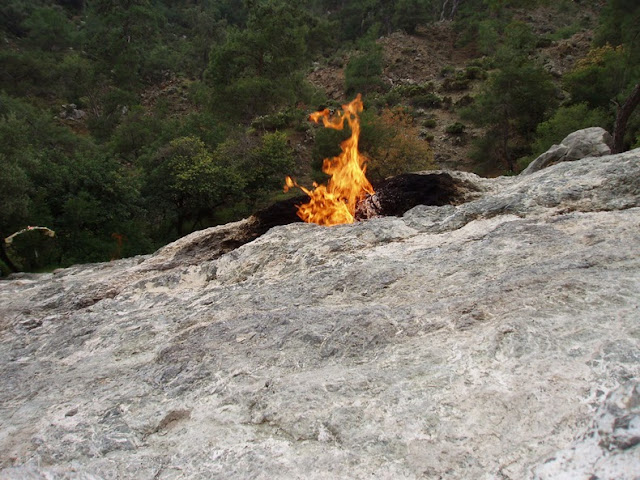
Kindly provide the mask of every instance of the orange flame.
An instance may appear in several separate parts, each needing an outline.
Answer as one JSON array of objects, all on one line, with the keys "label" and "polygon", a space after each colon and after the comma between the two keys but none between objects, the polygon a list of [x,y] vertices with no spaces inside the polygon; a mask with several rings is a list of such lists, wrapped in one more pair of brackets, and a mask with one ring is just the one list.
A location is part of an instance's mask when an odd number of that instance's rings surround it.
[{"label": "orange flame", "polygon": [[342,153],[334,158],[324,159],[322,171],[331,176],[326,186],[313,183],[313,191],[300,186],[290,177],[286,177],[285,186],[285,192],[296,185],[311,198],[309,202],[298,207],[297,215],[306,222],[327,226],[346,223],[353,223],[357,203],[367,194],[374,194],[374,189],[365,176],[367,158],[358,152],[360,125],[358,114],[364,109],[360,94],[351,102],[342,106],[343,111],[332,117],[328,109],[311,114],[310,119],[317,123],[321,118],[325,127],[339,130],[343,130],[345,118],[351,130],[351,136],[341,144]]}]

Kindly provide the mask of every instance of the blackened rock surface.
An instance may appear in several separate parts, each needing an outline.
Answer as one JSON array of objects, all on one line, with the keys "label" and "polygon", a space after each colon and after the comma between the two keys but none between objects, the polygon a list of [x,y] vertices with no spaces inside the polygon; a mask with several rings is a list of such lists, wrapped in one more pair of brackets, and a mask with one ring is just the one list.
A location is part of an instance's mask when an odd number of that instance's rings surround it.
[{"label": "blackened rock surface", "polygon": [[416,206],[401,217],[385,217],[329,228],[300,223],[274,227],[260,237],[232,250],[228,245],[255,226],[252,219],[194,233],[149,256],[68,268],[52,273],[0,281],[0,479],[152,479],[328,479],[520,479],[612,478],[637,479],[637,383],[640,373],[640,150],[621,154],[558,164],[524,177],[482,179],[471,174],[451,173],[452,177],[471,182],[477,190],[462,205]]},{"label": "blackened rock surface", "polygon": [[254,214],[254,218],[257,220],[256,237],[264,233],[273,227],[283,225],[300,222],[303,222],[296,214],[298,206],[307,202],[309,197],[305,195],[284,200],[276,203]]},{"label": "blackened rock surface", "polygon": [[457,178],[446,172],[437,173],[411,174],[403,174],[385,180],[374,186],[376,194],[367,198],[359,205],[356,218],[361,219],[371,218],[375,216],[399,216],[418,205],[432,206],[455,205],[462,203],[467,199],[469,193],[477,191],[475,185],[471,182]]}]

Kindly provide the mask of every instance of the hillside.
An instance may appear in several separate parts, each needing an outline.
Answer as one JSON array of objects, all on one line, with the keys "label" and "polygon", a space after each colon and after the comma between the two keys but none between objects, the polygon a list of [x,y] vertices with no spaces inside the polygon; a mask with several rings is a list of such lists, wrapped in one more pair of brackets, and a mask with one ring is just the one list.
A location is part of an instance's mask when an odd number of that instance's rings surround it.
[{"label": "hillside", "polygon": [[[322,159],[336,155],[344,134],[326,131],[308,122],[309,113],[325,107],[335,110],[361,92],[364,99],[360,148],[369,159],[368,174],[374,184],[399,173],[436,168],[453,168],[492,176],[517,173],[538,155],[576,129],[600,125],[612,133],[617,114],[640,79],[637,26],[640,8],[625,1],[497,2],[483,0],[398,2],[309,0],[297,3],[274,0],[241,3],[222,0],[200,3],[175,0],[131,0],[127,2],[68,0],[9,1],[0,8],[0,185],[0,237],[5,238],[34,224],[52,229],[56,237],[45,237],[30,229],[0,250],[2,275],[15,270],[37,271],[84,262],[109,260],[149,252],[192,231],[245,217],[285,197],[282,191],[285,176],[292,175],[302,186],[325,181]],[[639,145],[640,117],[633,107],[618,142],[620,151]]]}]

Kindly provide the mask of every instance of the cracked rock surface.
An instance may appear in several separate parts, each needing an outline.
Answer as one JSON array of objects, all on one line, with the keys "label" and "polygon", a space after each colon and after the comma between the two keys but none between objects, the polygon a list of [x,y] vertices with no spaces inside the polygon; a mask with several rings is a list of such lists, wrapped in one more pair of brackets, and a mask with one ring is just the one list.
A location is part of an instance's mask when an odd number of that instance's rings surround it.
[{"label": "cracked rock surface", "polygon": [[475,186],[478,195],[459,206],[417,206],[400,217],[386,217],[330,228],[298,223],[274,228],[252,242],[234,248],[234,239],[253,219],[194,233],[149,256],[73,267],[48,274],[14,276],[0,283],[0,479],[276,479],[422,479],[638,479],[640,449],[640,149],[631,152],[561,163],[526,176],[483,179],[470,174],[451,173]]}]

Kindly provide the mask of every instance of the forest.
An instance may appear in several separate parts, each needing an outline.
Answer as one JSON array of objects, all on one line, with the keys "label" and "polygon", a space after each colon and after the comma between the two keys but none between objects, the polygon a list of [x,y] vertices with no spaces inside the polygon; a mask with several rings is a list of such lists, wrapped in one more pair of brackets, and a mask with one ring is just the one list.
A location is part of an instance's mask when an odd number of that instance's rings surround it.
[{"label": "forest", "polygon": [[[47,271],[77,263],[99,262],[148,253],[192,231],[237,220],[287,196],[282,190],[285,176],[292,174],[302,183],[322,182],[321,159],[335,155],[346,132],[321,129],[307,120],[310,113],[323,108],[337,108],[361,92],[363,99],[361,150],[371,159],[367,174],[375,181],[403,172],[438,168],[441,137],[450,144],[462,167],[486,175],[516,174],[546,149],[576,129],[600,125],[615,135],[617,151],[640,147],[640,92],[640,4],[635,0],[242,0],[4,0],[0,6],[0,266],[3,276],[15,271]],[[393,63],[384,42],[391,39],[438,44],[433,32],[448,32],[447,40],[464,61],[429,71],[427,60]],[[561,50],[558,58],[571,66],[557,69],[540,53],[578,44],[576,39],[587,39],[583,54]],[[390,73],[394,68],[416,73],[393,79]],[[408,44],[395,52],[419,58]]]}]

